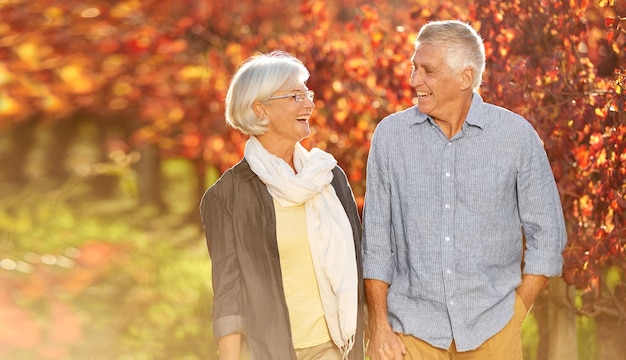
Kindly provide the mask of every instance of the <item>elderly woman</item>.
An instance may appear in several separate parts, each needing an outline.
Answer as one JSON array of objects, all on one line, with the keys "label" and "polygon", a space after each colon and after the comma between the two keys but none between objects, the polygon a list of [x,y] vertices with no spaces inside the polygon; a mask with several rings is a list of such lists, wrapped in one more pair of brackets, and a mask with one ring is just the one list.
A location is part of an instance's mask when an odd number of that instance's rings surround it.
[{"label": "elderly woman", "polygon": [[309,119],[315,106],[312,91],[305,86],[310,74],[301,61],[283,52],[273,52],[246,59],[232,80],[226,98],[226,122],[249,136],[244,152],[244,158],[221,177],[203,196],[200,207],[209,252],[212,260],[213,300],[213,329],[221,359],[238,359],[248,352],[253,359],[363,359],[362,276],[360,257],[360,220],[350,185],[333,156],[317,148],[308,151],[299,142],[310,135]]}]

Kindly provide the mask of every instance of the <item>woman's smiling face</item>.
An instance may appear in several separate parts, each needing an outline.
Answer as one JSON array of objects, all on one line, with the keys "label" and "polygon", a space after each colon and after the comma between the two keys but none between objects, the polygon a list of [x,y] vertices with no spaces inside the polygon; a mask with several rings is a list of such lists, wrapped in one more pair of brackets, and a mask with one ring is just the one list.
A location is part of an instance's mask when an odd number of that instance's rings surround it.
[{"label": "woman's smiling face", "polygon": [[[292,87],[277,91],[277,92],[271,95],[273,99],[264,101],[263,105],[269,120],[267,131],[263,136],[272,138],[278,141],[282,141],[286,140],[295,144],[310,135],[310,129],[308,121],[315,106],[314,102],[307,94],[308,90],[303,82]],[[290,94],[298,95],[302,101],[298,102],[294,96],[279,98],[275,98]]]}]

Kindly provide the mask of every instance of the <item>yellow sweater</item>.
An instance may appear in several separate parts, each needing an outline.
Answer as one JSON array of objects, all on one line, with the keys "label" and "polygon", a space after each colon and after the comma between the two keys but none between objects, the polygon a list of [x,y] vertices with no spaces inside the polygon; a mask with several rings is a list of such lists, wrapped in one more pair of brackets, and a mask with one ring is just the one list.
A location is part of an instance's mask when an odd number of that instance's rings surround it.
[{"label": "yellow sweater", "polygon": [[284,290],[290,319],[294,348],[299,349],[315,346],[331,340],[328,328],[326,324],[309,245],[304,205],[292,207],[283,207],[274,200],[276,216],[276,230]]}]

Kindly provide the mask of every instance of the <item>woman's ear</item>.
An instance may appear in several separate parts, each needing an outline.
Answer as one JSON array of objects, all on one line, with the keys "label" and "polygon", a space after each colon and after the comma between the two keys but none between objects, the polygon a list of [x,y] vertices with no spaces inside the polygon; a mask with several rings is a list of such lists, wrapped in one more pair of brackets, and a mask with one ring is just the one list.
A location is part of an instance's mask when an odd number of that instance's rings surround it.
[{"label": "woman's ear", "polygon": [[264,118],[268,115],[267,111],[264,106],[260,101],[258,101],[253,104],[253,109],[256,114],[259,118]]}]

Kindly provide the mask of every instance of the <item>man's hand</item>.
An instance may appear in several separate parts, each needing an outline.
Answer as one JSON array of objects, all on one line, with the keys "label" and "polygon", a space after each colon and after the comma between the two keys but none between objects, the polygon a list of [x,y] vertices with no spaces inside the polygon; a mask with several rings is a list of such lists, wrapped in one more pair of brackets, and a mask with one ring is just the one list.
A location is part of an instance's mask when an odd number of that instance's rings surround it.
[{"label": "man's hand", "polygon": [[366,351],[367,356],[372,360],[402,360],[407,351],[405,346],[398,335],[393,332],[388,324],[381,324],[381,326],[373,326],[370,323],[370,337]]},{"label": "man's hand", "polygon": [[539,292],[545,285],[547,277],[539,275],[524,274],[522,278],[522,283],[517,289],[518,294],[522,300],[527,310],[529,311],[534,303],[536,297]]}]

